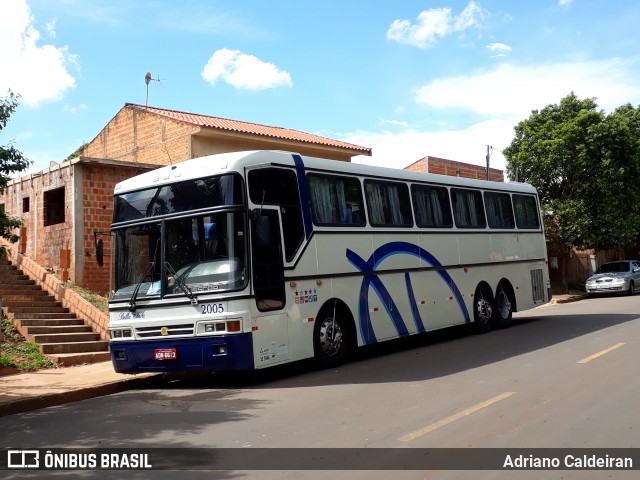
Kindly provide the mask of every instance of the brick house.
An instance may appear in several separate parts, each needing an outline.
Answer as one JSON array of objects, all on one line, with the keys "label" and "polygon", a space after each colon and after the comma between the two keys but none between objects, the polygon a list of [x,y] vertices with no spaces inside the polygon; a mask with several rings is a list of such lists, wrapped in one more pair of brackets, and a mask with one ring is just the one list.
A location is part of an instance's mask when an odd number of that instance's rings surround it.
[{"label": "brick house", "polygon": [[[467,178],[486,180],[486,169],[485,167],[429,156],[419,160],[404,168],[406,170],[416,172],[424,172],[428,173],[462,177]],[[490,169],[490,181],[504,182],[504,174],[502,170],[494,169]]]},{"label": "brick house", "polygon": [[[371,155],[371,149],[295,130],[203,115],[126,103],[94,139],[88,143],[80,157],[10,181],[0,200],[7,214],[17,216],[25,220],[17,250],[51,271],[61,273],[75,283],[101,293],[108,292],[110,275],[108,264],[103,267],[97,266],[95,258],[95,234],[109,232],[112,215],[113,191],[116,183],[135,175],[162,166],[212,154],[236,151],[265,149],[295,151],[303,155],[346,161],[357,155]],[[103,236],[105,259],[110,259],[109,235]],[[70,256],[69,271],[62,269],[65,255]]]}]

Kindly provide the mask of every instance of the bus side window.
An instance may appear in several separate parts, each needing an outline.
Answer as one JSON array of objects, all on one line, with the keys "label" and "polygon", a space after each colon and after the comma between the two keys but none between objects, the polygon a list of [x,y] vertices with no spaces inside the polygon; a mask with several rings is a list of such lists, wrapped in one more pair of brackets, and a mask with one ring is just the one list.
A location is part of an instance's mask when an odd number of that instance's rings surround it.
[{"label": "bus side window", "polygon": [[292,261],[304,239],[304,230],[302,218],[302,213],[298,188],[297,177],[295,171],[289,169],[268,167],[252,170],[248,173],[249,187],[249,195],[252,202],[257,205],[275,205],[280,206],[285,255],[286,261]]}]

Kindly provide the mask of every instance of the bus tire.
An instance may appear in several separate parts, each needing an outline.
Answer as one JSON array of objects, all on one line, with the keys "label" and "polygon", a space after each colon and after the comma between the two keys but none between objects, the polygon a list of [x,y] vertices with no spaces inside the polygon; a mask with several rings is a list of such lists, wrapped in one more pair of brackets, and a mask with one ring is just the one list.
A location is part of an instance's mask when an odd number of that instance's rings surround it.
[{"label": "bus tire", "polygon": [[474,315],[474,328],[477,333],[486,333],[490,331],[492,327],[492,321],[494,313],[494,300],[489,286],[485,284],[480,284],[476,289],[474,297],[473,309]]},{"label": "bus tire", "polygon": [[506,287],[501,283],[497,289],[495,297],[495,305],[493,323],[497,328],[506,328],[511,324],[514,305],[513,298],[508,287]]},{"label": "bus tire", "polygon": [[325,368],[330,368],[338,366],[344,363],[348,357],[350,341],[348,328],[345,320],[339,310],[325,309],[324,308],[317,320],[314,329],[314,352],[315,358],[319,365]]}]

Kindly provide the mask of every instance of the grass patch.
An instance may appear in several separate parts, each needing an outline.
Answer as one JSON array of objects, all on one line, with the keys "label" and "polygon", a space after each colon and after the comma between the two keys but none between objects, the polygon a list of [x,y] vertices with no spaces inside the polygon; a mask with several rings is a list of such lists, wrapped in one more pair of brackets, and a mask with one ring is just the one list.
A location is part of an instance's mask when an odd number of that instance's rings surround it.
[{"label": "grass patch", "polygon": [[9,319],[3,317],[2,322],[2,341],[0,347],[0,368],[12,367],[21,370],[26,371],[35,370],[43,368],[55,368],[56,364],[44,356],[38,349],[37,345],[31,342],[26,341],[19,333]]},{"label": "grass patch", "polygon": [[73,290],[77,293],[85,300],[104,313],[108,315],[108,299],[100,295],[94,291],[88,289],[80,286],[70,281],[66,281],[66,287]]}]

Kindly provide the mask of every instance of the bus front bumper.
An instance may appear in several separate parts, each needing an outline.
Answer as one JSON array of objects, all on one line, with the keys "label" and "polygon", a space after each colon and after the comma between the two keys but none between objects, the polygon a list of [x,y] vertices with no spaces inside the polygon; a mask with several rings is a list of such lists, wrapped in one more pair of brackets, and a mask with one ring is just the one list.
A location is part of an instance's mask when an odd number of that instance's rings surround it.
[{"label": "bus front bumper", "polygon": [[198,371],[249,370],[254,368],[252,341],[251,333],[243,333],[231,335],[175,339],[175,340],[162,339],[138,341],[111,341],[110,346],[111,358],[115,371],[119,373],[177,372]]}]

